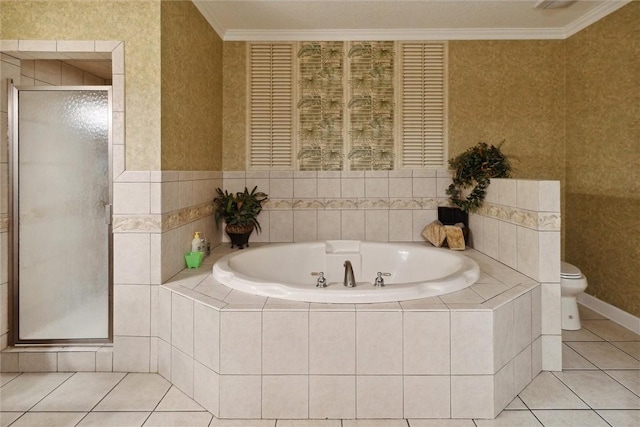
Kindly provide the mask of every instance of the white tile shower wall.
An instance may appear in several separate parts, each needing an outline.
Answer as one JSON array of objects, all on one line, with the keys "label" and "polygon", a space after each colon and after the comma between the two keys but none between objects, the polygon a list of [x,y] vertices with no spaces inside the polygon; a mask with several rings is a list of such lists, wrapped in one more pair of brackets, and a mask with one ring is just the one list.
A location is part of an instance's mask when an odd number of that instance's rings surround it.
[{"label": "white tile shower wall", "polygon": [[106,80],[95,75],[70,65],[59,60],[22,60],[21,75],[21,80],[20,84],[26,86],[38,86],[47,85],[62,86],[102,85],[109,84]]},{"label": "white tile shower wall", "polygon": [[[425,225],[437,218],[437,206],[449,205],[446,190],[451,181],[451,172],[447,170],[403,170],[395,171],[302,172],[296,171],[231,171],[223,173],[223,188],[231,192],[241,191],[246,187],[250,190],[255,186],[270,196],[259,218],[263,231],[250,237],[253,242],[298,242],[331,239],[364,239],[378,241],[423,241],[421,232]],[[228,236],[222,235],[223,241],[228,242]]]},{"label": "white tile shower wall", "polygon": [[[543,370],[561,370],[560,277],[560,185],[558,181],[546,181],[503,179],[492,179],[486,195],[485,204],[477,213],[470,216],[471,247],[503,263],[542,284],[540,293],[534,294],[533,317],[541,316],[531,327],[534,339],[538,331],[542,336],[540,343],[541,351],[539,364]],[[532,360],[536,360],[537,355],[532,355]]]}]

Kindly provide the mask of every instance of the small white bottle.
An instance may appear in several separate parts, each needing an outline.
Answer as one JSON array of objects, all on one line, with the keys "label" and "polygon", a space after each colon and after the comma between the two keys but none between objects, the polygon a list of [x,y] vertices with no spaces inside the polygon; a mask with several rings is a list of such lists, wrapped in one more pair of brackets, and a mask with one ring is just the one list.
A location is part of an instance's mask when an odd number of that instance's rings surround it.
[{"label": "small white bottle", "polygon": [[198,252],[202,251],[201,241],[200,232],[195,232],[194,237],[191,244],[191,252]]}]

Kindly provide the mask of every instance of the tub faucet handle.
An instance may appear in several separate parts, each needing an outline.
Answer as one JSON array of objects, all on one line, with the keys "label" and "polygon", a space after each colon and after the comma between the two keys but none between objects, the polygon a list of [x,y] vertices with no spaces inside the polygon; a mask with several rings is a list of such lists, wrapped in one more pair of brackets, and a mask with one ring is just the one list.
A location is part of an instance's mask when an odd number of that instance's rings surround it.
[{"label": "tub faucet handle", "polygon": [[377,275],[377,276],[374,282],[374,286],[377,287],[384,287],[384,279],[382,278],[383,274],[382,272],[378,272]]},{"label": "tub faucet handle", "polygon": [[322,288],[327,287],[327,281],[325,277],[323,272],[319,272],[318,275],[319,276],[317,280],[316,287]]}]

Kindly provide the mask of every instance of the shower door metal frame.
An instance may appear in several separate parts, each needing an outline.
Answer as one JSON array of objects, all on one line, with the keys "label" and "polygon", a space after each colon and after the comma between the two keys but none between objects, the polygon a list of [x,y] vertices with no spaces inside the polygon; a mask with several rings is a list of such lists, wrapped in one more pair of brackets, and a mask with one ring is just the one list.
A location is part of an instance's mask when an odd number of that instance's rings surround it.
[{"label": "shower door metal frame", "polygon": [[[8,345],[36,345],[40,344],[49,345],[60,344],[71,345],[108,344],[113,342],[113,232],[112,228],[113,184],[113,97],[112,86],[15,86],[10,79],[8,83],[8,161],[8,209],[9,213],[8,254],[9,302],[8,306],[9,316],[9,330]],[[40,339],[36,340],[19,338],[19,195],[18,91],[102,91],[107,92],[108,100],[108,135],[107,150],[108,162],[107,171],[108,203],[105,207],[105,219],[107,228],[108,254],[108,338],[58,339]]]}]

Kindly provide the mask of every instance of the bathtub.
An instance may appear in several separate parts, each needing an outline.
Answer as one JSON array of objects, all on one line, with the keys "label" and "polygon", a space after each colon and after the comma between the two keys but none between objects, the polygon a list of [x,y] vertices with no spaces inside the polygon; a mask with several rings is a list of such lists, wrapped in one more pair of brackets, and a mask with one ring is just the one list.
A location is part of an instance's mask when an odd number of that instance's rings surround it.
[{"label": "bathtub", "polygon": [[[411,244],[369,242],[368,241],[336,241],[281,244],[234,252],[218,260],[213,267],[213,276],[215,280],[231,288],[252,294],[289,300],[324,303],[379,303],[411,300],[441,295],[461,290],[476,282],[480,272],[478,264],[470,258],[449,250]],[[343,286],[346,260],[351,262],[357,285],[351,288]],[[325,275],[328,286],[322,288],[316,286],[320,271]],[[385,287],[372,286],[378,272],[382,273]]]}]

